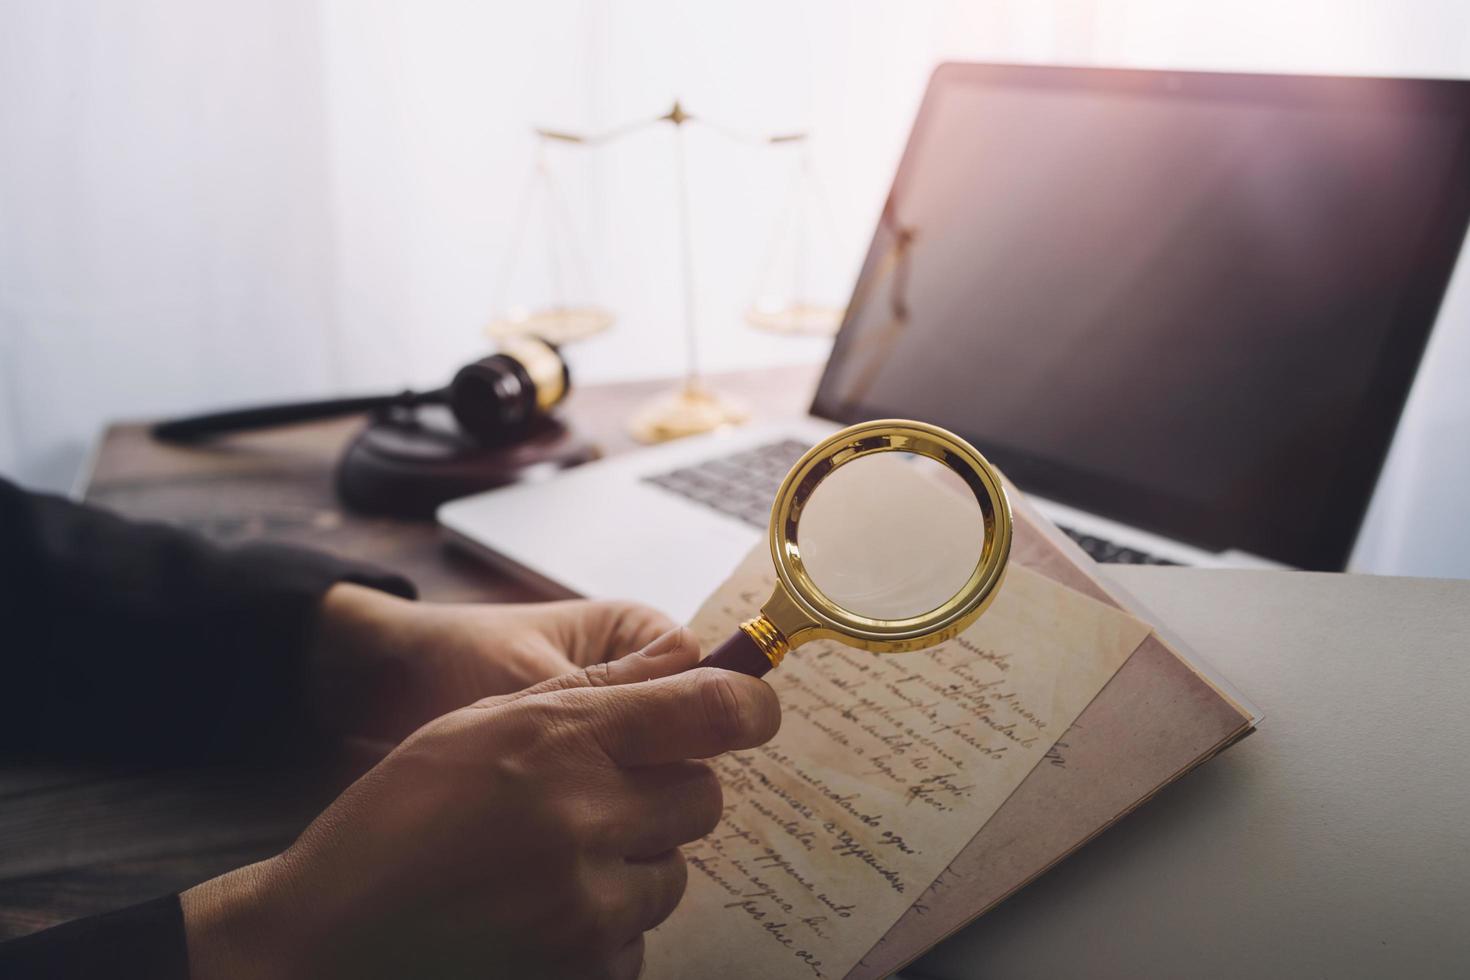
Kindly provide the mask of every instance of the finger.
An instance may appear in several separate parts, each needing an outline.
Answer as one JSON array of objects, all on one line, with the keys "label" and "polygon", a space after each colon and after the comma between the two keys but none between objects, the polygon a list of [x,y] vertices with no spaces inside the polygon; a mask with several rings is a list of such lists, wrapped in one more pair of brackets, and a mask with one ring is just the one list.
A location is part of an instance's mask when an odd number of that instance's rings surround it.
[{"label": "finger", "polygon": [[686,759],[709,758],[731,750],[750,748],[768,741],[780,727],[780,707],[774,690],[762,680],[726,670],[699,668],[633,685],[626,684],[604,690],[562,691],[546,695],[580,709],[590,722],[588,729],[610,760],[625,767],[658,765]]},{"label": "finger", "polygon": [[615,659],[644,648],[677,625],[666,615],[648,606],[636,602],[613,600],[556,602],[558,639],[565,654],[579,666]]},{"label": "finger", "polygon": [[[602,642],[598,661],[616,659],[641,650],[678,626],[670,617],[656,609],[639,603],[623,601],[599,602],[608,625],[601,634]],[[598,645],[594,643],[589,645],[594,651]]]},{"label": "finger", "polygon": [[665,765],[624,771],[626,790],[633,801],[628,811],[629,819],[620,822],[621,833],[616,843],[623,857],[641,859],[660,855],[703,837],[717,826],[722,814],[723,801],[720,783],[711,769],[702,763],[683,761]]},{"label": "finger", "polygon": [[682,855],[676,850],[644,860],[630,861],[615,859],[597,868],[588,882],[583,902],[577,906],[568,940],[572,945],[574,958],[579,953],[598,957],[602,962],[668,917],[682,898],[687,882],[687,869]]},{"label": "finger", "polygon": [[686,671],[698,661],[701,652],[697,640],[687,628],[675,628],[657,638],[638,652],[612,661],[594,664],[581,670],[554,677],[519,692],[485,699],[476,703],[475,707],[492,707],[504,705],[527,697],[580,688],[593,688],[631,684],[668,676]]},{"label": "finger", "polygon": [[607,973],[611,980],[637,980],[642,971],[645,955],[645,941],[641,934],[621,949],[609,960]]},{"label": "finger", "polygon": [[682,898],[687,885],[687,866],[683,855],[677,850],[672,850],[647,859],[624,862],[616,884],[621,902],[617,928],[630,939],[656,927],[670,916]]},{"label": "finger", "polygon": [[[572,951],[569,958],[559,961],[548,970],[544,966],[536,973],[557,980],[636,980],[642,973],[645,955],[645,942],[642,933],[610,953],[577,949]],[[486,976],[497,975],[494,970]]]}]

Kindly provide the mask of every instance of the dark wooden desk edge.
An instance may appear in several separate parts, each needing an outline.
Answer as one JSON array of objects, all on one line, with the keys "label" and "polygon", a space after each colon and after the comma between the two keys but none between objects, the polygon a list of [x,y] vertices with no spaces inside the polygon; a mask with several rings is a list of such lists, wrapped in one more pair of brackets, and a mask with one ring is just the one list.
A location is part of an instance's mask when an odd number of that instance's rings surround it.
[{"label": "dark wooden desk edge", "polygon": [[[292,763],[176,769],[0,761],[0,940],[168,893],[279,851],[339,789],[372,761],[364,753],[345,750],[336,756]],[[142,423],[109,426],[95,454],[85,499],[135,518],[182,523],[223,542],[271,539],[320,548],[401,571],[416,581],[425,598],[447,601],[528,601],[544,596],[446,546],[433,523],[405,523],[344,513],[332,493],[332,471],[337,453],[362,421],[349,419],[236,436],[213,446],[185,449],[154,444]],[[610,456],[635,447],[624,422],[637,404],[671,385],[667,380],[588,386],[569,400],[566,416]],[[743,401],[757,423],[806,412],[817,369],[805,366],[716,376],[709,383]]]}]

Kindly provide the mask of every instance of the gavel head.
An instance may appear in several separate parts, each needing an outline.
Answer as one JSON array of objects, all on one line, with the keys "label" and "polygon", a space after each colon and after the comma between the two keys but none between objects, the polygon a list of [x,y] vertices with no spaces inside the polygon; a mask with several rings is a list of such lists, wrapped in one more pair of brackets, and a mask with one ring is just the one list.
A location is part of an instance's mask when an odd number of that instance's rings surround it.
[{"label": "gavel head", "polygon": [[571,387],[569,369],[555,347],[537,338],[521,337],[503,342],[501,352],[467,365],[458,371],[448,388],[447,403],[456,420],[463,430],[484,445],[506,444],[524,436],[538,419],[566,397]]}]

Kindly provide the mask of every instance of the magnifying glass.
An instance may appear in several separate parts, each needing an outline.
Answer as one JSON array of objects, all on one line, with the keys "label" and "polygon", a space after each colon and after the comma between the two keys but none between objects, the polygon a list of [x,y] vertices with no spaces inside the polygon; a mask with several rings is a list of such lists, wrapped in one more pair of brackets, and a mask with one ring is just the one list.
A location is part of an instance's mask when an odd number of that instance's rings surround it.
[{"label": "magnifying glass", "polygon": [[1012,514],[999,474],[973,446],[943,428],[909,420],[878,420],[844,428],[806,452],[783,480],[772,508],[768,541],[778,580],[769,601],[700,664],[760,676],[778,665],[791,648],[816,639],[833,639],[864,650],[887,653],[923,649],[953,638],[974,622],[993,601],[1005,573],[1012,539]]}]

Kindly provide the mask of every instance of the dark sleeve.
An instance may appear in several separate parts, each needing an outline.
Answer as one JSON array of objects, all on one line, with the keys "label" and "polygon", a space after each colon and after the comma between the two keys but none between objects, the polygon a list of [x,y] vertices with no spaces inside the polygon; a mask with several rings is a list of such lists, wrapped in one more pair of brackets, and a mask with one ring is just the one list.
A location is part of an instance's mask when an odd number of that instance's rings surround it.
[{"label": "dark sleeve", "polygon": [[213,757],[281,742],[305,726],[305,654],[321,597],[334,582],[352,581],[411,597],[414,587],[400,577],[313,551],[265,543],[227,550],[189,532],[161,524],[136,523],[55,497],[30,494],[0,479],[0,750],[28,753]]},{"label": "dark sleeve", "polygon": [[71,980],[75,978],[107,978],[111,980],[188,980],[189,974],[183,918],[178,896],[174,895],[108,914],[78,920],[0,944],[0,980]]}]

